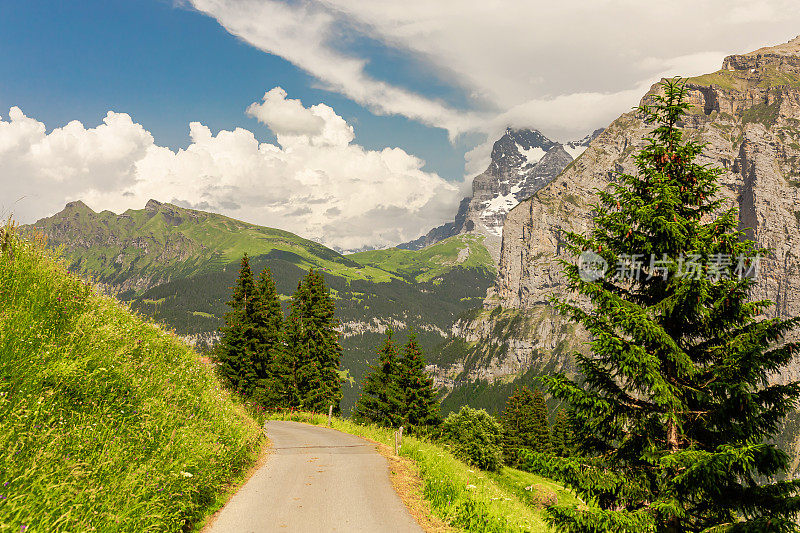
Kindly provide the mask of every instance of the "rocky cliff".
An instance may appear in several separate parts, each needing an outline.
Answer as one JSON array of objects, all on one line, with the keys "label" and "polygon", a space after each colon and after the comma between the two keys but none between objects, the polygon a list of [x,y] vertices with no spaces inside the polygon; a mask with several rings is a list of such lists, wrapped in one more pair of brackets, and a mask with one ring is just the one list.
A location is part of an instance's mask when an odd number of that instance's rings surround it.
[{"label": "rocky cliff", "polygon": [[[465,355],[446,368],[437,368],[440,382],[451,386],[474,379],[508,380],[531,368],[542,371],[571,369],[571,352],[585,349],[586,333],[565,322],[548,304],[549,296],[563,294],[565,285],[557,259],[567,258],[561,245],[564,231],[585,232],[591,225],[590,210],[596,196],[591,192],[606,187],[617,172],[635,173],[634,157],[649,129],[632,111],[619,117],[594,140],[585,151],[556,178],[514,208],[505,217],[498,277],[484,304],[484,309],[460,320],[453,329],[463,343]],[[723,169],[721,193],[728,205],[738,207],[740,227],[762,246],[771,249],[773,254],[762,259],[755,299],[768,298],[776,303],[769,313],[781,317],[800,315],[800,224],[800,36],[786,44],[726,58],[720,71],[686,80],[692,109],[684,124],[686,136],[708,142],[702,162]],[[793,417],[783,437],[785,443],[797,449],[797,424]],[[800,363],[775,376],[776,382],[800,378]],[[644,99],[658,89],[655,85]]]},{"label": "rocky cliff", "polygon": [[[774,314],[784,316],[800,313],[800,294],[790,289],[797,286],[800,276],[797,247],[800,242],[800,75],[800,42],[799,38],[784,45],[726,58],[721,71],[687,80],[690,100],[694,107],[684,126],[687,135],[708,142],[703,162],[724,169],[722,195],[739,210],[740,226],[761,245],[771,249],[774,255],[764,258],[756,296],[775,300]],[[526,309],[545,303],[549,295],[560,291],[563,284],[556,259],[562,256],[560,240],[564,230],[586,231],[590,223],[589,209],[594,197],[591,191],[605,187],[616,172],[635,172],[633,157],[648,129],[632,112],[620,117],[606,129],[572,165],[533,197],[521,203],[507,215],[498,280],[487,305]]]},{"label": "rocky cliff", "polygon": [[465,233],[476,233],[486,236],[484,243],[495,260],[499,262],[502,232],[506,214],[521,201],[528,198],[552,180],[570,163],[584,151],[589,144],[602,130],[598,130],[582,139],[562,144],[552,141],[536,130],[521,130],[507,129],[505,133],[493,146],[490,163],[487,170],[475,177],[472,184],[472,196],[462,200],[454,221],[433,229],[427,234],[414,241],[400,245],[397,248],[417,250],[454,235]]}]

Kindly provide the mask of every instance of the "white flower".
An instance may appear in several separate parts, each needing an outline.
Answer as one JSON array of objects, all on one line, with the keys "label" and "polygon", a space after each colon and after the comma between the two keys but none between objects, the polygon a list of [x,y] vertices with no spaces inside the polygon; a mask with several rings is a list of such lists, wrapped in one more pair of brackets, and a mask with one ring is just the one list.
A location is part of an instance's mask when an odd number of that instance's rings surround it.
[{"label": "white flower", "polygon": [[181,472],[181,475],[185,478],[190,478],[194,476],[191,473],[187,472]]}]

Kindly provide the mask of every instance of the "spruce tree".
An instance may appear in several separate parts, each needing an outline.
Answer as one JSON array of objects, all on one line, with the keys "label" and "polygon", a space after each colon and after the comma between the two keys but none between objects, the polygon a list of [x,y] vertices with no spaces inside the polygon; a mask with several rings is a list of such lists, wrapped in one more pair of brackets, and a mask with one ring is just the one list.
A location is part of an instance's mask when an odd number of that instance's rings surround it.
[{"label": "spruce tree", "polygon": [[539,452],[546,453],[551,450],[550,434],[550,430],[548,422],[548,408],[543,394],[540,390],[536,389],[532,391],[533,397],[533,416],[534,420],[533,429],[533,440],[532,449]]},{"label": "spruce tree", "polygon": [[263,406],[276,406],[284,404],[287,371],[285,354],[283,348],[283,314],[273,277],[270,269],[264,268],[255,287],[259,297],[255,303],[253,319],[255,341],[253,363],[256,375],[256,389],[254,393],[254,399]]},{"label": "spruce tree", "polygon": [[[551,394],[571,403],[584,457],[570,459],[533,457],[532,467],[559,475],[573,487],[588,506],[549,508],[550,522],[560,531],[670,532],[709,531],[797,531],[800,481],[771,481],[785,472],[790,458],[772,442],[785,415],[798,404],[800,384],[769,385],[769,377],[789,363],[799,344],[783,340],[799,319],[764,318],[771,302],[748,299],[757,278],[757,258],[766,254],[739,230],[736,209],[725,209],[717,195],[719,171],[696,162],[705,145],[683,139],[679,125],[688,108],[683,85],[678,79],[663,82],[663,91],[638,110],[654,127],[636,158],[637,175],[620,174],[610,188],[598,193],[593,229],[586,235],[571,233],[567,236],[569,250],[580,259],[576,264],[564,262],[564,273],[580,302],[554,301],[560,309],[591,332],[591,354],[575,354],[581,382],[557,375],[548,379]],[[604,275],[603,262],[613,267]]]},{"label": "spruce tree", "polygon": [[515,465],[519,463],[519,449],[525,449],[544,453],[550,450],[550,443],[546,404],[542,394],[539,390],[533,391],[523,386],[515,388],[514,392],[508,399],[504,409],[500,416],[500,423],[503,428],[503,456],[507,465]]},{"label": "spruce tree", "polygon": [[315,412],[326,412],[329,405],[333,405],[335,411],[339,413],[339,403],[341,399],[341,378],[339,367],[342,350],[336,329],[335,304],[326,285],[321,272],[311,269],[305,277],[298,282],[298,287],[292,298],[290,314],[286,325],[287,361],[285,367],[291,370],[292,378],[288,393],[290,405]]},{"label": "spruce tree", "polygon": [[362,391],[354,411],[354,420],[363,423],[372,423],[388,427],[398,427],[404,423],[404,401],[403,392],[400,387],[400,363],[397,349],[393,340],[393,331],[388,328],[383,344],[378,350],[379,359],[376,365],[371,366],[371,371],[365,376],[362,387]]},{"label": "spruce tree", "polygon": [[441,422],[440,407],[433,379],[425,373],[425,360],[416,339],[416,335],[413,331],[404,347],[402,355],[399,360],[399,387],[403,400],[403,425],[421,426],[436,425]]},{"label": "spruce tree", "polygon": [[559,409],[554,420],[551,431],[551,449],[552,453],[558,456],[565,457],[572,455],[574,443],[574,437],[572,429],[571,422],[565,409]]},{"label": "spruce tree", "polygon": [[226,325],[221,330],[221,339],[216,351],[217,371],[228,385],[245,396],[249,396],[258,380],[253,362],[256,348],[254,317],[260,305],[258,292],[254,280],[246,252],[241,260],[239,273],[231,300],[227,304],[231,309],[225,316]]}]

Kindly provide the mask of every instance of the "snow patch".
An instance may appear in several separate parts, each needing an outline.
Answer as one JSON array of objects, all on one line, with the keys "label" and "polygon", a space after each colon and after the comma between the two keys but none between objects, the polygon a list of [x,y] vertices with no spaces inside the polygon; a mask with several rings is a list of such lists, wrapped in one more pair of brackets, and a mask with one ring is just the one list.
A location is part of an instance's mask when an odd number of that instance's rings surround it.
[{"label": "snow patch", "polygon": [[573,146],[571,142],[563,146],[566,152],[571,156],[574,161],[576,159],[586,150],[587,146],[583,145],[579,145]]},{"label": "snow patch", "polygon": [[513,192],[508,194],[495,197],[485,202],[485,206],[482,212],[482,216],[499,214],[500,213],[506,213],[518,203]]},{"label": "snow patch", "polygon": [[522,156],[526,159],[528,164],[535,164],[539,162],[546,153],[542,148],[537,146],[526,149],[517,143],[516,145],[517,149]]}]

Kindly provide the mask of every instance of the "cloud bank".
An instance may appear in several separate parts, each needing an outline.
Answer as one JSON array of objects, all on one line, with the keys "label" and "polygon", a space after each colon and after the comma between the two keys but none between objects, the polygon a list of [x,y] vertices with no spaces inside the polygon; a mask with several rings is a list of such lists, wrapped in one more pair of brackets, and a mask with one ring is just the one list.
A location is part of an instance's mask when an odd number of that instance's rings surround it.
[{"label": "cloud bank", "polygon": [[0,209],[12,213],[19,222],[27,223],[60,210],[67,201],[82,199],[93,209],[108,209],[119,213],[131,208],[140,209],[149,198],[216,212],[258,224],[285,229],[340,249],[390,245],[415,238],[451,215],[461,198],[457,186],[421,169],[425,162],[396,147],[370,151],[354,143],[353,128],[324,103],[305,108],[299,100],[288,99],[285,91],[277,86],[247,108],[247,113],[274,131],[278,144],[259,143],[252,132],[241,128],[216,133],[197,121],[190,124],[191,145],[176,152],[155,144],[152,134],[125,113],[108,112],[101,125],[88,129],[77,120],[47,133],[45,124],[25,115],[18,107],[11,108],[7,121],[0,116],[0,170],[3,192]]},{"label": "cloud bank", "polygon": [[[800,24],[800,4],[795,0],[678,0],[657,4],[632,0],[501,1],[425,0],[189,0],[196,9],[216,19],[227,30],[258,49],[282,57],[314,76],[324,87],[340,93],[378,113],[402,115],[426,124],[446,129],[452,137],[467,131],[479,131],[491,137],[506,126],[533,127],[561,141],[577,138],[609,122],[638,103],[644,89],[663,76],[700,74],[717,70],[724,55],[783,42],[797,35]],[[364,46],[348,47],[353,35],[362,36],[416,60],[470,97],[466,109],[459,109],[425,96],[425,86],[413,91],[369,75],[368,61],[381,61]]]}]

